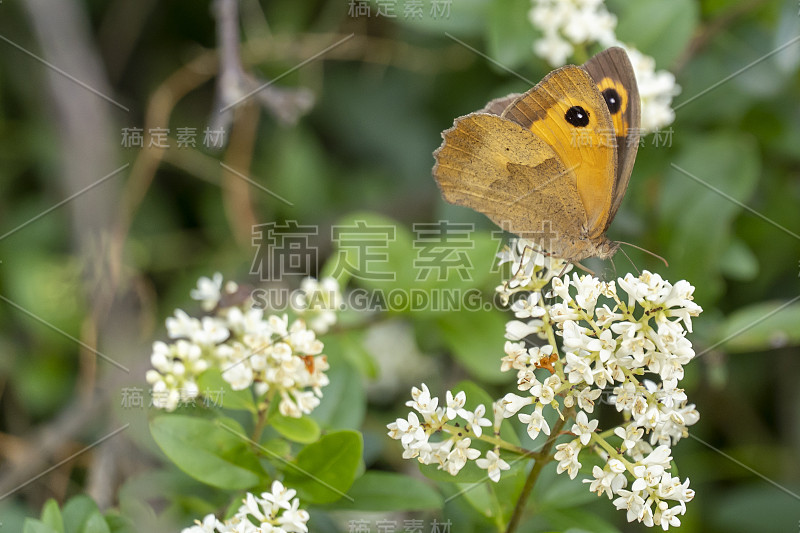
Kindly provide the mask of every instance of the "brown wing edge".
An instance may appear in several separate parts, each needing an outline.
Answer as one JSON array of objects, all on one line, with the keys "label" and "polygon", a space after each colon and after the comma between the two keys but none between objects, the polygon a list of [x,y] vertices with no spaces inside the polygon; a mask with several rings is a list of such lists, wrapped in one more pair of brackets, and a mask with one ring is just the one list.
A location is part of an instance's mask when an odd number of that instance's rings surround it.
[{"label": "brown wing edge", "polygon": [[597,54],[586,63],[584,67],[595,82],[599,83],[603,78],[608,77],[623,82],[628,92],[628,108],[625,112],[628,124],[628,135],[616,137],[617,145],[617,174],[612,195],[613,199],[607,222],[606,228],[611,224],[620,206],[630,180],[639,145],[641,116],[641,103],[634,71],[627,53],[622,47],[611,47]]}]

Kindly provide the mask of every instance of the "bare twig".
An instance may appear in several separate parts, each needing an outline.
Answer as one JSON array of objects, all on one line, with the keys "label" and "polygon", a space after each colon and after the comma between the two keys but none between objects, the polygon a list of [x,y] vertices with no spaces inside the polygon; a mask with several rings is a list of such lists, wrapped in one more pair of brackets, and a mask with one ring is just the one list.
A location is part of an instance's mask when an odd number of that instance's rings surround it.
[{"label": "bare twig", "polygon": [[[246,72],[242,66],[240,55],[240,42],[238,0],[214,0],[214,10],[217,21],[217,37],[219,52],[219,71],[214,109],[211,119],[211,128],[217,130],[229,128],[233,118],[232,104],[242,99],[243,96],[265,85],[264,81]],[[257,99],[276,119],[285,124],[295,124],[300,117],[309,111],[313,104],[314,99],[311,91],[305,88],[286,88],[270,85],[258,91]]]}]

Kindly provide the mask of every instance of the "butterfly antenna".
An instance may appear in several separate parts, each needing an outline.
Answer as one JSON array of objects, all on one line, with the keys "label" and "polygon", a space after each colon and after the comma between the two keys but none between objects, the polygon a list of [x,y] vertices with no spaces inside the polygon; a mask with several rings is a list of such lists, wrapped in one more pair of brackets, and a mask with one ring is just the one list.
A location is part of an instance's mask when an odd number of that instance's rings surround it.
[{"label": "butterfly antenna", "polygon": [[619,248],[619,251],[621,251],[633,266],[639,276],[641,276],[641,273],[638,268],[626,252],[621,248]]},{"label": "butterfly antenna", "polygon": [[624,244],[630,246],[646,253],[660,260],[664,263],[666,267],[669,267],[667,260],[661,256],[653,252],[646,249],[633,244],[621,241],[616,241],[620,244]]}]

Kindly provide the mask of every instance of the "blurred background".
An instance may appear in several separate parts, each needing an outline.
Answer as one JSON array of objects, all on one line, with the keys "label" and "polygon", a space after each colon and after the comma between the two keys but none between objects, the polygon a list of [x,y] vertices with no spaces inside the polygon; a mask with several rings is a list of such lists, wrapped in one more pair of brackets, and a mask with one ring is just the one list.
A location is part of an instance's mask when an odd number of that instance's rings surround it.
[{"label": "blurred background", "polygon": [[[405,236],[415,224],[443,220],[476,224],[474,263],[484,269],[472,283],[489,294],[501,278],[489,269],[495,251],[491,223],[479,214],[443,203],[431,175],[432,155],[454,118],[482,107],[489,99],[524,90],[552,69],[531,48],[540,35],[529,20],[530,0],[453,0],[439,13],[425,0],[421,16],[407,16],[403,2],[240,0],[240,24],[210,2],[191,0],[6,0],[0,3],[0,420],[0,519],[4,531],[21,531],[22,517],[38,515],[42,502],[87,492],[105,509],[143,502],[183,527],[205,511],[214,494],[178,471],[165,466],[147,431],[148,408],[122,408],[122,391],[144,387],[152,340],[165,337],[163,321],[177,307],[198,311],[187,295],[199,276],[220,272],[242,284],[258,284],[252,268],[264,252],[253,240],[254,225],[293,221],[318,228],[312,242],[320,254],[315,276],[332,252],[331,226],[342,220],[368,219],[395,225]],[[657,68],[673,72],[682,91],[672,101],[675,122],[644,138],[625,200],[608,235],[665,256],[670,267],[637,250],[626,249],[636,266],[696,285],[695,299],[704,309],[691,337],[699,358],[687,368],[685,386],[702,419],[673,452],[682,477],[689,477],[697,495],[683,519],[683,530],[709,532],[796,531],[800,522],[800,168],[800,7],[795,0],[641,0],[608,0],[607,9],[617,17],[616,37],[655,59]],[[422,380],[441,391],[458,379],[471,378],[501,396],[514,378],[497,372],[506,315],[500,312],[421,315],[398,310],[358,334],[325,341],[332,364],[330,406],[319,415],[328,427],[350,427],[364,432],[367,465],[387,469],[416,469],[385,436],[385,424],[401,414],[410,387]],[[581,511],[602,515],[608,530],[636,531],[610,503],[582,493]],[[589,262],[607,277],[635,270],[619,253],[614,262]],[[105,446],[70,457],[126,423],[131,425]],[[221,109],[268,82],[256,96],[220,114]]]}]

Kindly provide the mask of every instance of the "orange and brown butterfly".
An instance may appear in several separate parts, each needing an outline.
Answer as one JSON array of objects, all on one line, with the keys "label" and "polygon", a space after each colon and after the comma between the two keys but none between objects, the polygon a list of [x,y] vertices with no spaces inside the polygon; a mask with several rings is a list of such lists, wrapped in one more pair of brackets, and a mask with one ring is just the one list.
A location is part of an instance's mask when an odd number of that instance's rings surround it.
[{"label": "orange and brown butterfly", "polygon": [[625,51],[615,47],[599,53],[581,67],[568,65],[552,72],[525,94],[514,94],[489,102],[482,110],[456,119],[452,128],[443,132],[444,143],[433,153],[436,160],[433,173],[446,201],[482,212],[502,228],[537,243],[542,249],[572,263],[593,256],[607,258],[614,254],[619,246],[604,235],[618,210],[628,184],[639,143],[640,101],[633,69]]}]

